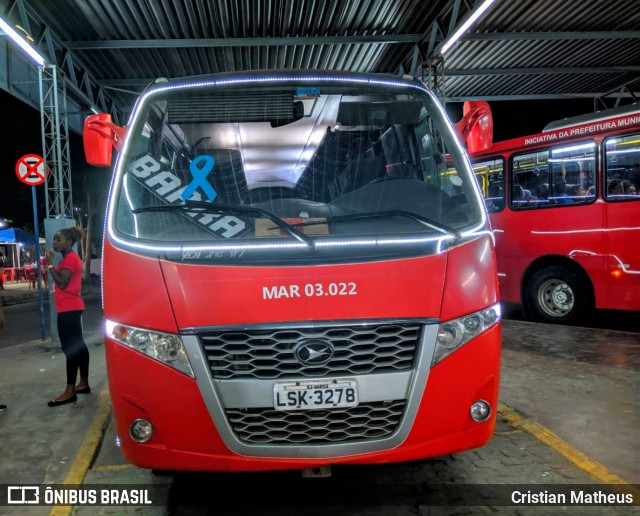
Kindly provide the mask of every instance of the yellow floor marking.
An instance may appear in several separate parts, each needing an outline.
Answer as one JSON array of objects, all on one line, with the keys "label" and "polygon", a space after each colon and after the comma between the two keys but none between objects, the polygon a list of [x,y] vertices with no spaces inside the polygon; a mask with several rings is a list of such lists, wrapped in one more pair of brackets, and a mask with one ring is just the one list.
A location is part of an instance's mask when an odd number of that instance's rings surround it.
[{"label": "yellow floor marking", "polygon": [[[589,457],[565,441],[543,426],[520,415],[502,403],[499,403],[498,412],[507,423],[514,428],[523,430],[529,433],[542,442],[555,450],[572,463],[598,480],[606,484],[630,485],[629,483],[609,470],[603,465]],[[625,488],[625,491],[634,493],[634,499],[639,499],[640,492],[634,488]]]},{"label": "yellow floor marking", "polygon": [[[65,485],[81,485],[90,467],[98,452],[106,428],[108,423],[111,406],[109,396],[108,383],[99,395],[98,408],[97,412],[93,419],[77,454],[76,455],[64,482]],[[54,506],[50,512],[50,516],[67,516],[71,514],[73,506]]]},{"label": "yellow floor marking", "polygon": [[119,471],[126,469],[128,469],[134,467],[130,464],[120,464],[116,465],[108,465],[98,466],[93,468],[93,471],[102,471],[106,472]]}]

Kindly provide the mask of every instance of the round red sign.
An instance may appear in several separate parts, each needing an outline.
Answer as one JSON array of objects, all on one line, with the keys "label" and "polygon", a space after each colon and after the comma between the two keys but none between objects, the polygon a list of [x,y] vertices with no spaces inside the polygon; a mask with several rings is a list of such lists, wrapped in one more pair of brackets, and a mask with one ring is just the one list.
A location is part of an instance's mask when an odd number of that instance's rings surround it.
[{"label": "round red sign", "polygon": [[36,186],[44,183],[46,175],[48,171],[44,160],[41,156],[33,154],[28,154],[23,156],[17,161],[15,169],[17,177],[25,184],[32,186]]}]

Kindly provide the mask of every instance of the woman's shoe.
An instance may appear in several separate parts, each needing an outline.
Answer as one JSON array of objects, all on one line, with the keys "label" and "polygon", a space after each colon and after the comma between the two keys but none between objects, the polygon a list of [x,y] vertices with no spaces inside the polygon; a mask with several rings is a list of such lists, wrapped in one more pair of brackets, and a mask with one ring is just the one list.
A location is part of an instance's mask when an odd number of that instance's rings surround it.
[{"label": "woman's shoe", "polygon": [[66,399],[61,401],[53,400],[49,401],[48,404],[49,407],[54,407],[70,403],[77,401],[77,397],[74,393],[74,395]]},{"label": "woman's shoe", "polygon": [[91,389],[88,385],[87,387],[80,389],[76,389],[75,392],[77,394],[87,394],[91,393]]}]

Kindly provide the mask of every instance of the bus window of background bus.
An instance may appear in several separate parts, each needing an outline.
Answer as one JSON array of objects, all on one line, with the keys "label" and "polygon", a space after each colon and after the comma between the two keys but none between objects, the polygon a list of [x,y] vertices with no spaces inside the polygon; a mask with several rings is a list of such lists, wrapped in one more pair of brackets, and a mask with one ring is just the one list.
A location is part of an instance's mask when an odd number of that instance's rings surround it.
[{"label": "bus window of background bus", "polygon": [[[511,171],[511,180],[510,207],[516,210],[526,208],[532,206],[546,206],[549,202],[549,150],[535,152],[517,155],[513,157]],[[525,191],[529,193],[529,199],[525,200],[522,197]]]},{"label": "bus window of background bus", "polygon": [[469,218],[469,212],[475,204],[470,198],[470,194],[475,185],[469,184],[473,182],[468,178],[467,174],[459,173],[458,168],[452,163],[451,156],[445,151],[443,136],[437,128],[432,126],[433,124],[429,117],[424,117],[419,123],[414,126],[414,133],[418,143],[420,165],[424,182],[442,191],[455,203],[456,207],[451,213],[452,221],[463,221]]},{"label": "bus window of background bus", "polygon": [[512,209],[523,209],[535,207],[583,204],[595,200],[595,179],[596,175],[595,142],[586,143],[573,144],[530,153],[517,155],[513,158],[510,205]]},{"label": "bus window of background bus", "polygon": [[610,138],[605,141],[605,151],[606,171],[605,182],[607,186],[605,194],[607,200],[612,201],[640,200],[637,194],[640,189],[640,133],[621,137]]},{"label": "bus window of background bus", "polygon": [[489,213],[495,213],[503,210],[505,205],[504,184],[504,159],[495,159],[472,164],[475,175],[484,197],[486,206]]}]

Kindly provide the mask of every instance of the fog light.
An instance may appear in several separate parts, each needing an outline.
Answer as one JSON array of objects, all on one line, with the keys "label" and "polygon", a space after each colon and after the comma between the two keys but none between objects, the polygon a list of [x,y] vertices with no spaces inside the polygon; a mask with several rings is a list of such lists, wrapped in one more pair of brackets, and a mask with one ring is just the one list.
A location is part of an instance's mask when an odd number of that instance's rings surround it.
[{"label": "fog light", "polygon": [[474,402],[471,406],[470,411],[470,415],[473,420],[477,422],[483,422],[487,420],[491,414],[491,408],[488,402],[483,400],[479,400]]},{"label": "fog light", "polygon": [[130,424],[129,433],[132,439],[137,442],[142,443],[147,442],[151,437],[153,432],[153,428],[152,424],[148,421],[143,419],[136,419]]}]

